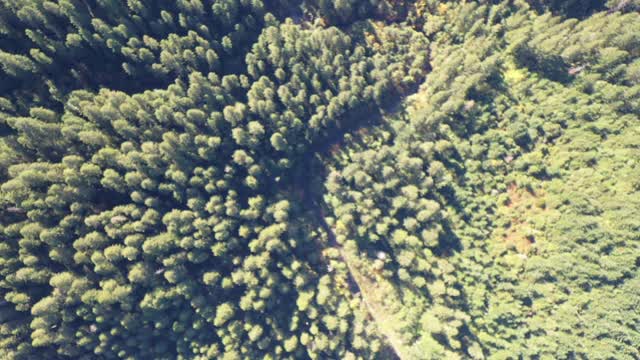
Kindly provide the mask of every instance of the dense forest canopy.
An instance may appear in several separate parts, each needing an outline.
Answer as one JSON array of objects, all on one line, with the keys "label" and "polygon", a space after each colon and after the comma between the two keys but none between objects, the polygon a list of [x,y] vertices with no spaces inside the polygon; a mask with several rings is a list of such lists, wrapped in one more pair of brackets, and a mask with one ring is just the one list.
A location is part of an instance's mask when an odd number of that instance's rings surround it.
[{"label": "dense forest canopy", "polygon": [[283,0],[0,0],[0,359],[640,359],[640,0],[587,1]]}]

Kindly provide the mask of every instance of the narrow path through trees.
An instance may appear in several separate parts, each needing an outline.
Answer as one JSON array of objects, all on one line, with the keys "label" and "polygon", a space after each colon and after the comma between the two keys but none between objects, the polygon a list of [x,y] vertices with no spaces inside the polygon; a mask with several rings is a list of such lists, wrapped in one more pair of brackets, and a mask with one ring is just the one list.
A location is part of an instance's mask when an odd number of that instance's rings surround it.
[{"label": "narrow path through trees", "polygon": [[342,261],[346,266],[348,270],[347,274],[348,278],[349,290],[353,296],[361,298],[368,312],[375,323],[381,335],[386,339],[387,343],[397,358],[401,360],[410,358],[407,354],[401,335],[397,333],[391,328],[385,325],[394,320],[391,315],[385,312],[384,305],[378,302],[379,297],[372,293],[377,290],[376,284],[358,271],[356,254],[350,254],[341,244],[337,242],[335,233],[331,227],[327,222],[322,204],[317,202],[311,201],[312,210],[317,222],[325,232],[329,241],[329,246],[338,250]]},{"label": "narrow path through trees", "polygon": [[[389,349],[388,358],[405,359],[411,359],[410,352],[400,333],[390,326],[395,321],[394,317],[382,302],[386,298],[380,294],[395,293],[392,288],[385,287],[386,284],[379,284],[367,274],[363,274],[359,266],[359,254],[351,252],[338,242],[333,229],[327,221],[326,206],[322,199],[322,183],[316,183],[308,178],[312,176],[317,179],[325,180],[324,165],[313,161],[308,162],[306,171],[301,174],[303,178],[295,182],[301,187],[302,201],[304,206],[310,213],[314,221],[326,235],[328,244],[318,244],[318,251],[324,251],[323,245],[338,250],[340,261],[346,265],[348,287],[352,296],[361,299],[380,334],[385,340]],[[309,157],[319,153],[322,157],[328,156],[335,147],[339,147],[343,143],[345,134],[356,134],[358,130],[372,127],[383,123],[383,113],[369,109],[360,108],[355,111],[356,116],[352,116],[360,121],[348,122],[337,134],[330,137],[313,148]],[[384,114],[391,114],[401,110],[402,98],[394,99]]]}]

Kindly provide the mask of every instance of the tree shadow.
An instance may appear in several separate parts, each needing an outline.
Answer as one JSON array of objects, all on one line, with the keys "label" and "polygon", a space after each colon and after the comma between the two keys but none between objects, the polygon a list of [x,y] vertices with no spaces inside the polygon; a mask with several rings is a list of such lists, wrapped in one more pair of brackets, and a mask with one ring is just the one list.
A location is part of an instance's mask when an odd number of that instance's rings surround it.
[{"label": "tree shadow", "polygon": [[535,50],[525,45],[524,45],[517,48],[514,55],[518,66],[526,68],[544,78],[564,84],[570,83],[573,79],[570,73],[571,66],[559,55],[543,54],[538,54]]}]

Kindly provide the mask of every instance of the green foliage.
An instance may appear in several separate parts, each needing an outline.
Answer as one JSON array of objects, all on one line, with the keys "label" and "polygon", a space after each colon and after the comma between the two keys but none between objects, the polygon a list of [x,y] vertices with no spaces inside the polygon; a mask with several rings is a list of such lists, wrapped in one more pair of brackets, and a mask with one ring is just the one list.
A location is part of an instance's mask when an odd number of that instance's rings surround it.
[{"label": "green foliage", "polygon": [[0,358],[5,359],[219,359],[526,358],[638,358],[638,228],[638,117],[640,113],[640,22],[635,1],[584,2],[330,1],[190,0],[168,1],[0,1],[0,307]]},{"label": "green foliage", "polygon": [[[623,300],[636,297],[633,287],[637,280],[634,236],[619,229],[620,220],[637,211],[637,188],[623,179],[634,179],[633,147],[625,144],[634,136],[639,104],[634,102],[637,85],[628,78],[638,55],[634,41],[638,14],[597,14],[580,22],[531,13],[526,6],[451,4],[428,4],[424,30],[432,39],[432,70],[419,92],[408,101],[408,112],[388,119],[389,128],[376,130],[345,148],[334,160],[326,184],[326,201],[335,219],[338,241],[356,240],[360,253],[371,263],[368,271],[377,271],[400,288],[411,289],[401,301],[420,314],[405,331],[413,349],[438,359],[455,354],[463,358],[607,358],[611,356],[630,359],[638,356],[635,345],[637,318]],[[520,206],[521,192],[537,194],[526,207]],[[603,315],[614,307],[627,318]],[[402,320],[405,308],[398,308],[394,317]]]}]

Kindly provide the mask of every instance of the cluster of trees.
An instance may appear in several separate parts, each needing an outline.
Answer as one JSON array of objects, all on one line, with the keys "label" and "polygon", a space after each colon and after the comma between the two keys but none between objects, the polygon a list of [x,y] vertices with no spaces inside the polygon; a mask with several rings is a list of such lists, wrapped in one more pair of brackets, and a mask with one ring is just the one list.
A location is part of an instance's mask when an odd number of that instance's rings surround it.
[{"label": "cluster of trees", "polygon": [[[212,71],[222,74],[232,73],[242,68],[241,59],[266,24],[265,15],[270,8],[261,1],[203,1],[197,0],[161,1],[148,4],[141,1],[103,1],[91,2],[75,0],[47,1],[6,1],[0,2],[0,21],[2,32],[0,56],[3,70],[9,77],[2,85],[3,97],[9,95],[12,102],[23,111],[36,104],[60,107],[69,91],[80,89],[97,90],[102,87],[130,92],[137,92],[169,85],[178,76],[186,77],[193,71],[207,72]],[[280,2],[269,2],[279,7]]]},{"label": "cluster of trees", "polygon": [[277,18],[287,10],[284,4],[255,1],[191,1],[144,3],[135,1],[2,3],[2,69],[7,79],[1,94],[0,191],[0,275],[0,357],[14,359],[43,357],[56,358],[369,358],[383,347],[358,299],[349,290],[346,270],[327,266],[336,255],[322,252],[326,241],[291,187],[312,147],[345,126],[354,110],[376,107],[420,82],[426,71],[427,41],[411,29],[376,25],[373,38],[391,42],[385,45],[364,36],[375,26],[364,22],[349,33],[318,23],[299,24]]},{"label": "cluster of trees", "polygon": [[371,0],[367,1],[353,0],[340,0],[336,1],[326,0],[309,0],[303,2],[303,9],[307,12],[321,18],[324,22],[340,26],[347,26],[355,21],[368,18],[381,19],[391,21],[398,21],[405,17],[412,5],[412,1],[392,0]]},{"label": "cluster of trees", "polygon": [[[636,100],[640,85],[632,76],[638,56],[638,14],[608,13],[602,12],[580,22],[548,16],[523,17],[511,24],[513,30],[507,33],[509,51],[514,59],[505,65],[504,80],[510,90],[503,99],[497,100],[499,117],[504,125],[486,133],[485,141],[497,142],[501,139],[513,139],[516,146],[505,144],[506,152],[499,155],[502,163],[493,177],[494,188],[508,183],[533,195],[531,208],[511,219],[487,216],[478,224],[493,223],[496,229],[517,227],[518,222],[527,222],[529,227],[521,236],[527,238],[531,245],[528,251],[495,246],[489,248],[489,257],[497,259],[489,272],[493,286],[485,306],[477,308],[475,317],[485,322],[478,329],[501,357],[517,354],[523,357],[585,358],[604,359],[612,357],[630,359],[638,357],[638,317],[629,300],[637,297],[637,245],[632,234],[635,220],[629,220],[639,205],[631,199],[638,196],[634,178],[638,168],[628,160],[634,158],[637,135],[634,126],[640,113]],[[506,192],[493,198],[487,197],[481,201],[488,210],[511,205],[518,200]],[[552,43],[565,30],[568,40],[556,48]],[[485,185],[490,177],[479,172],[472,176]],[[495,320],[487,327],[487,310]],[[522,54],[536,54],[536,61],[531,63],[531,57]],[[559,68],[547,66],[558,63]]]},{"label": "cluster of trees", "polygon": [[[637,358],[640,339],[637,299],[640,295],[636,213],[640,212],[637,121],[640,114],[640,18],[636,1],[610,1],[594,8],[579,1],[332,1],[191,0],[157,1],[0,1],[0,130],[0,358],[319,359],[422,358]],[[345,135],[364,123],[371,127]]]},{"label": "cluster of trees", "polygon": [[638,358],[637,300],[638,264],[635,214],[638,196],[636,155],[639,83],[637,79],[639,14],[619,11],[601,12],[581,21],[536,12],[526,3],[484,5],[476,3],[424,2],[424,19],[412,18],[431,42],[431,71],[419,92],[408,100],[405,113],[386,119],[388,124],[354,141],[332,160],[325,196],[339,240],[369,259],[359,264],[362,272],[374,274],[371,281],[395,283],[405,305],[414,309],[396,308],[395,320],[404,323],[404,341],[412,347],[414,358],[587,358],[591,359]]}]

